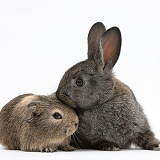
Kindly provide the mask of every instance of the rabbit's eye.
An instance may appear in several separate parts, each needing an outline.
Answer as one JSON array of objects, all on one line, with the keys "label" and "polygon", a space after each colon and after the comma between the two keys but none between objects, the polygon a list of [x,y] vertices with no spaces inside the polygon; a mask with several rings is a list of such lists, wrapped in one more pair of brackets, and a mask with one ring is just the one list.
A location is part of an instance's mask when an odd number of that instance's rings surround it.
[{"label": "rabbit's eye", "polygon": [[77,78],[75,82],[76,86],[80,86],[79,87],[84,85],[84,82],[82,78],[78,78],[78,80]]},{"label": "rabbit's eye", "polygon": [[56,112],[52,115],[55,119],[62,119],[62,115],[60,113]]}]

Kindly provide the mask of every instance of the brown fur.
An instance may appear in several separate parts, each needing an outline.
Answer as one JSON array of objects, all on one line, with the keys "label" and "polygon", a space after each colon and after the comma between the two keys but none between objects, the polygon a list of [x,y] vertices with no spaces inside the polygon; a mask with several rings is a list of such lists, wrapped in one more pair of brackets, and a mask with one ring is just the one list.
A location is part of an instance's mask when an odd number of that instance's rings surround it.
[{"label": "brown fur", "polygon": [[[70,136],[76,131],[78,122],[78,118],[74,111],[62,103],[56,98],[54,94],[50,96],[46,96],[30,94],[25,94],[17,97],[12,100],[3,107],[0,113],[0,140],[1,144],[9,149],[17,150],[32,151],[39,151],[52,152],[58,149],[69,151],[70,150],[74,150],[74,147],[70,146]],[[53,115],[57,112],[63,117],[56,120]]]}]

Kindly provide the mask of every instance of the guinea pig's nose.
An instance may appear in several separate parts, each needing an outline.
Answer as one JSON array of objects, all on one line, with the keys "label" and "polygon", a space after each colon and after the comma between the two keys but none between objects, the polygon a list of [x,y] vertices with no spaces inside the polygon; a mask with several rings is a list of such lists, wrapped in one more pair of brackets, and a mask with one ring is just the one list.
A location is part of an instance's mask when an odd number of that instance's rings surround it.
[{"label": "guinea pig's nose", "polygon": [[78,123],[75,123],[75,127],[77,128],[78,127]]}]

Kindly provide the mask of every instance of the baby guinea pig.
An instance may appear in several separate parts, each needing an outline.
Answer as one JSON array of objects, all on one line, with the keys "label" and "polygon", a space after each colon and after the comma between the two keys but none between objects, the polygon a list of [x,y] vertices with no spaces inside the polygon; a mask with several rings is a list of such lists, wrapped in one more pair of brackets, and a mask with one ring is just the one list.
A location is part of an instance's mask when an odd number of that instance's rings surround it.
[{"label": "baby guinea pig", "polygon": [[70,145],[70,139],[72,134],[77,130],[78,124],[78,118],[75,112],[70,108],[62,103],[56,98],[55,94],[48,96],[29,94],[25,94],[17,97],[12,100],[3,107],[0,113],[0,143],[9,149],[16,150],[30,151],[53,152],[57,150],[70,151],[76,149]]}]

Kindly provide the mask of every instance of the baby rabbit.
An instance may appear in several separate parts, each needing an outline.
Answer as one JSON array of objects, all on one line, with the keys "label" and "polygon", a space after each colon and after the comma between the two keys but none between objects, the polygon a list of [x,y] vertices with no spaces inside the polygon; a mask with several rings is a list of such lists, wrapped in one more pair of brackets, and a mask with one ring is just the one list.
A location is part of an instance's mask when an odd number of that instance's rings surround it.
[{"label": "baby rabbit", "polygon": [[78,118],[74,111],[62,103],[56,98],[54,94],[50,96],[46,96],[30,94],[25,94],[17,97],[12,100],[3,107],[0,113],[0,143],[9,149],[16,150],[30,151],[53,152],[58,149],[66,151],[71,151],[75,149],[74,147],[70,146],[70,136],[77,130],[78,122]]},{"label": "baby rabbit", "polygon": [[56,94],[61,101],[74,109],[78,115],[79,119],[79,126],[73,141],[74,145],[78,144],[79,148],[83,148],[105,150],[117,150],[127,148],[132,144],[134,144],[144,149],[151,150],[160,150],[160,141],[155,138],[153,133],[150,128],[149,124],[141,106],[137,101],[131,89],[126,85],[117,79],[112,72],[112,70],[119,57],[121,48],[121,33],[118,27],[109,28],[106,32],[105,26],[100,22],[93,24],[88,35],[88,59],[77,64],[72,67],[66,72],[61,80],[58,88]]}]

